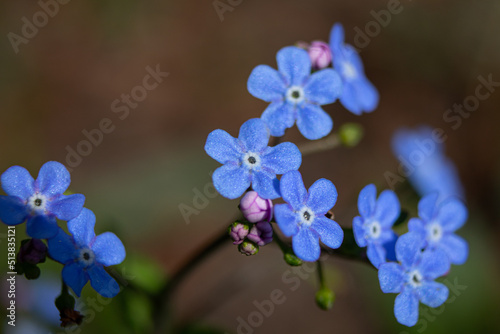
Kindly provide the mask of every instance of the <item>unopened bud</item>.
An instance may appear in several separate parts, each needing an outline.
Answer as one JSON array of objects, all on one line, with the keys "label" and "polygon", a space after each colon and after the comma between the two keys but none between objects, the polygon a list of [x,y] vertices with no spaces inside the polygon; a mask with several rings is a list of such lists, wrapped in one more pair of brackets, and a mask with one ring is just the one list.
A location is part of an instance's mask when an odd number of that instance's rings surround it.
[{"label": "unopened bud", "polygon": [[252,241],[259,246],[263,246],[271,242],[273,238],[273,230],[271,224],[268,222],[260,222],[253,225],[248,233],[247,238]]},{"label": "unopened bud", "polygon": [[291,266],[298,266],[302,265],[303,261],[300,259],[294,254],[290,252],[288,252],[284,254],[284,259],[287,264]]},{"label": "unopened bud", "polygon": [[245,241],[239,245],[239,251],[243,254],[248,256],[257,254],[259,250],[259,246],[258,246],[252,242],[247,240],[248,241]]},{"label": "unopened bud", "polygon": [[273,216],[273,205],[271,200],[262,198],[254,191],[248,191],[240,201],[240,210],[242,211],[243,215],[249,222],[254,223],[265,221],[270,222]]},{"label": "unopened bud", "polygon": [[353,147],[357,145],[359,143],[363,136],[363,129],[361,125],[356,123],[346,123],[340,127],[340,131],[339,132],[341,141],[344,146]]},{"label": "unopened bud", "polygon": [[332,54],[329,45],[323,42],[319,41],[313,41],[308,48],[308,52],[310,57],[313,68],[318,70],[325,68],[329,66],[332,60]]},{"label": "unopened bud", "polygon": [[323,287],[317,291],[317,292],[315,297],[317,305],[322,309],[324,310],[328,310],[332,308],[335,298],[333,291],[327,288]]},{"label": "unopened bud", "polygon": [[43,241],[39,239],[26,239],[22,241],[20,249],[18,255],[18,262],[21,263],[36,264],[45,262],[46,255],[47,251],[47,247]]},{"label": "unopened bud", "polygon": [[248,234],[250,229],[249,224],[244,223],[240,222],[235,222],[229,226],[228,231],[230,236],[233,240],[233,244],[237,245],[242,243]]}]

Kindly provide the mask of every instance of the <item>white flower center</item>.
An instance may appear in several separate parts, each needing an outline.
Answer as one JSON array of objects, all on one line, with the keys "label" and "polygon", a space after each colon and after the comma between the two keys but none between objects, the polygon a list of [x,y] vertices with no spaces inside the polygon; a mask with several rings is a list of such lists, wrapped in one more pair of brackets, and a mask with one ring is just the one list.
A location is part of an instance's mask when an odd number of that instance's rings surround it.
[{"label": "white flower center", "polygon": [[443,234],[442,227],[437,223],[431,223],[428,227],[428,237],[430,241],[435,242],[439,241],[441,238]]},{"label": "white flower center", "polygon": [[380,237],[382,230],[380,223],[378,221],[374,221],[367,225],[367,229],[368,235],[371,239],[377,239]]},{"label": "white flower center", "polygon": [[422,281],[423,277],[419,271],[415,269],[415,270],[412,271],[408,273],[408,283],[413,287],[418,287],[422,285]]},{"label": "white flower center", "polygon": [[87,248],[82,248],[80,251],[79,257],[78,259],[85,267],[89,266],[94,263],[95,258],[95,254],[94,253],[91,249]]},{"label": "white flower center", "polygon": [[305,98],[305,94],[303,88],[300,86],[292,86],[290,87],[289,87],[286,93],[286,98],[288,102],[295,104],[301,103]]},{"label": "white flower center", "polygon": [[37,193],[33,194],[28,200],[28,205],[31,210],[32,213],[39,214],[43,214],[46,212],[46,208],[48,201],[47,197],[41,194]]},{"label": "white flower center", "polygon": [[355,68],[352,64],[348,62],[344,62],[342,68],[342,73],[345,78],[349,80],[356,78],[358,74]]},{"label": "white flower center", "polygon": [[242,160],[243,160],[243,164],[249,168],[250,169],[255,169],[261,166],[261,159],[259,155],[257,153],[251,152],[249,152],[245,154]]},{"label": "white flower center", "polygon": [[315,216],[314,212],[309,208],[306,206],[304,206],[298,213],[301,220],[299,223],[300,225],[304,225],[307,227],[311,225],[314,220]]}]

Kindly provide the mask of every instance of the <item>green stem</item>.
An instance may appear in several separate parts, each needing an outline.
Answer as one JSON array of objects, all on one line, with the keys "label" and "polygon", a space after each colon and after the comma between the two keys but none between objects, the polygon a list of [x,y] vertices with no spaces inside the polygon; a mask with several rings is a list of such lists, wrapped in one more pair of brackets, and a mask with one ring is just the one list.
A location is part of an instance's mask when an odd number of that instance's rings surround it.
[{"label": "green stem", "polygon": [[303,156],[310,154],[317,153],[329,150],[340,146],[341,144],[340,138],[338,134],[334,133],[323,139],[315,141],[310,141],[305,143],[298,146]]},{"label": "green stem", "polygon": [[317,269],[319,282],[320,288],[321,289],[326,287],[325,284],[324,276],[323,271],[321,259],[316,261],[317,265]]},{"label": "green stem", "polygon": [[167,312],[173,293],[186,276],[199,264],[228,240],[228,234],[226,229],[224,229],[222,234],[204,247],[200,248],[186,263],[164,286],[154,298],[154,313],[153,317],[155,333],[168,333],[167,329],[171,324],[171,313]]}]

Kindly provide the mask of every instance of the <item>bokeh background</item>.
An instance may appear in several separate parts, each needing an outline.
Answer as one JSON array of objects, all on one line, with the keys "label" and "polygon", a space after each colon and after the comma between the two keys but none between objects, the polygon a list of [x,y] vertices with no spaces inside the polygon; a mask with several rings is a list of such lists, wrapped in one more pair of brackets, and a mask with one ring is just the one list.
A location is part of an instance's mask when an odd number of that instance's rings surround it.
[{"label": "bokeh background", "polygon": [[[219,165],[205,154],[203,147],[208,133],[218,127],[236,136],[240,125],[249,118],[259,117],[267,104],[249,95],[245,86],[251,70],[260,63],[275,66],[275,52],[298,41],[327,40],[332,23],[342,22],[346,31],[346,41],[359,47],[367,75],[382,95],[378,109],[371,114],[356,117],[337,103],[325,107],[335,121],[334,129],[347,122],[358,122],[365,127],[365,138],[355,149],[340,148],[305,158],[301,170],[307,186],[322,176],[333,181],[340,194],[335,209],[336,221],[348,228],[356,212],[354,205],[359,190],[369,182],[386,189],[385,171],[397,171],[398,164],[390,149],[391,136],[396,129],[426,124],[445,130],[447,155],[455,162],[466,191],[470,219],[460,233],[470,243],[470,258],[464,266],[454,266],[447,279],[454,299],[437,310],[421,307],[421,320],[412,330],[397,324],[393,314],[394,295],[381,294],[375,270],[366,265],[332,257],[327,260],[327,279],[337,296],[332,311],[319,311],[313,299],[318,284],[313,272],[300,279],[296,291],[282,277],[290,270],[276,245],[265,246],[256,257],[242,257],[229,242],[187,278],[175,295],[172,312],[180,326],[195,323],[221,333],[238,333],[239,317],[246,320],[275,289],[282,290],[286,299],[256,328],[239,329],[239,333],[442,333],[499,332],[498,317],[500,310],[499,268],[500,128],[500,86],[454,129],[442,118],[446,111],[475,93],[481,76],[500,83],[500,1],[489,0],[352,1],[315,0],[169,1],[96,0],[60,2],[56,13],[14,48],[11,33],[23,36],[22,27],[42,10],[41,2],[21,0],[0,2],[0,171],[17,164],[26,167],[35,175],[45,161],[73,162],[71,190],[86,195],[86,206],[97,214],[96,233],[112,230],[123,240],[129,256],[119,270],[134,282],[157,287],[159,278],[175,273],[194,251],[219,234],[237,214],[237,202],[217,196],[196,195],[210,189],[210,173]],[[82,328],[82,333],[141,333],[147,321],[147,300],[126,290],[112,301],[98,302]],[[59,332],[37,307],[52,309],[51,297],[25,297],[18,316],[18,333]],[[113,102],[142,84],[148,66],[169,74],[126,114],[112,109]],[[97,129],[105,118],[113,129],[77,163],[68,157],[68,150],[76,150],[86,131]],[[42,276],[57,294],[60,264],[45,264]],[[390,6],[399,8],[381,26],[373,15]],[[355,39],[358,29],[364,32],[368,24],[374,30],[362,46]],[[34,296],[32,283],[19,280],[19,295]],[[305,140],[294,127],[287,135],[287,140],[302,144]],[[186,220],[178,207],[183,204],[198,211]],[[232,9],[219,14],[213,5],[222,3]],[[84,299],[97,296],[88,285],[84,290]],[[415,213],[414,200],[402,205]],[[25,228],[18,227],[18,244]],[[7,248],[3,238],[0,247]]]}]

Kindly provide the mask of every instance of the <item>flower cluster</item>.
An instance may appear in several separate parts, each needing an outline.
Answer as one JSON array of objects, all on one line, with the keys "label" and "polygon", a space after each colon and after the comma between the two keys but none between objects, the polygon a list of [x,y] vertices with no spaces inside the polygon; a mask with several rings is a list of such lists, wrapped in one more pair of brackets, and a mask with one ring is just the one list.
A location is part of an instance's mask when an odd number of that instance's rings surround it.
[{"label": "flower cluster", "polygon": [[321,107],[339,99],[346,108],[355,114],[372,111],[378,103],[378,93],[364,75],[361,60],[350,45],[344,44],[342,27],[337,23],[332,30],[329,44],[318,41],[297,46],[284,47],[276,53],[277,70],[265,65],[258,65],[250,74],[247,85],[250,94],[269,103],[259,119],[250,119],[241,126],[238,138],[234,138],[225,131],[219,129],[209,133],[205,146],[208,155],[223,165],[213,173],[213,183],[218,192],[228,199],[236,199],[248,191],[239,205],[247,221],[239,221],[229,226],[229,235],[244,254],[255,254],[259,246],[270,242],[272,237],[272,210],[262,211],[264,207],[273,207],[265,201],[282,197],[286,204],[275,205],[274,219],[285,236],[292,237],[292,247],[295,254],[304,261],[317,261],[321,252],[320,242],[331,248],[339,248],[343,240],[343,231],[339,224],[324,216],[336,203],[337,191],[332,182],[325,179],[317,180],[307,192],[298,169],[302,161],[301,153],[295,144],[287,142],[268,147],[270,136],[280,137],[296,123],[299,130],[306,139],[315,140],[327,136],[333,129],[333,120]]},{"label": "flower cluster", "polygon": [[[385,293],[397,293],[394,310],[397,321],[411,327],[417,322],[419,302],[432,307],[440,306],[448,297],[448,288],[435,280],[449,272],[451,264],[464,264],[468,255],[467,242],[453,233],[467,220],[467,209],[459,198],[463,198],[463,191],[452,163],[443,155],[442,142],[430,141],[428,137],[435,134],[425,127],[417,132],[403,131],[396,133],[392,148],[407,170],[406,175],[422,197],[418,206],[418,218],[409,219],[407,234],[399,236],[394,229],[407,218],[396,194],[393,190],[383,190],[378,197],[375,185],[369,184],[360,191],[357,204],[360,215],[353,218],[348,245],[344,246],[344,231],[334,219],[330,211],[337,201],[337,189],[331,181],[320,178],[307,190],[299,170],[303,157],[297,146],[287,141],[273,147],[268,146],[270,136],[280,137],[296,123],[299,131],[306,139],[316,140],[328,135],[333,130],[333,120],[322,107],[339,99],[343,106],[356,115],[372,112],[378,106],[379,96],[377,90],[365,76],[362,61],[353,46],[344,43],[344,31],[342,25],[336,23],[331,30],[329,44],[319,41],[308,44],[303,42],[280,49],[276,56],[277,70],[267,65],[260,65],[253,69],[246,85],[250,94],[269,103],[259,119],[251,119],[242,125],[237,140],[221,129],[209,134],[205,147],[207,154],[223,165],[213,173],[213,182],[219,193],[232,200],[246,193],[239,204],[244,218],[229,226],[229,234],[242,253],[248,255],[257,254],[258,247],[271,242],[273,237],[272,223],[276,223],[283,235],[291,238],[291,251],[298,259],[287,263],[295,266],[303,261],[318,261],[324,246],[336,250],[340,254],[351,256],[355,254],[373,265],[378,271],[381,290]],[[277,241],[287,258],[289,248],[275,235]],[[348,146],[354,146],[359,140],[358,131]],[[319,289],[331,297],[333,293],[322,285]],[[280,198],[286,203],[273,205],[271,201]],[[331,305],[332,297],[320,305]],[[346,135],[339,132],[340,143]],[[418,163],[413,162],[419,153]]]},{"label": "flower cluster", "polygon": [[419,301],[430,307],[437,307],[443,304],[448,296],[448,288],[442,284],[433,280],[448,273],[451,264],[464,264],[468,256],[468,247],[466,241],[453,233],[465,223],[467,216],[467,209],[461,201],[451,197],[438,205],[438,193],[432,193],[424,197],[419,201],[418,208],[419,218],[410,218],[408,225],[409,232],[399,237],[395,233],[392,228],[400,214],[400,205],[398,199],[393,191],[384,190],[376,200],[376,189],[374,185],[368,185],[359,193],[358,206],[361,216],[354,217],[353,224],[353,230],[356,242],[361,247],[367,247],[367,257],[374,266],[379,269],[379,278],[381,290],[385,293],[399,293],[396,299],[394,311],[397,320],[402,324],[409,326],[416,325],[418,318],[418,305]]},{"label": "flower cluster", "polygon": [[[121,263],[125,257],[125,248],[117,236],[110,232],[96,236],[94,232],[95,218],[93,212],[84,207],[85,197],[80,194],[64,195],[70,184],[70,172],[59,162],[49,161],[42,166],[35,181],[25,168],[17,166],[10,167],[1,176],[2,188],[8,196],[0,196],[0,220],[8,225],[17,225],[26,221],[26,232],[32,239],[23,243],[18,256],[20,263],[36,264],[44,261],[46,252],[54,260],[63,264],[62,277],[65,284],[70,287],[76,295],[80,296],[83,286],[90,280],[92,287],[104,297],[114,297],[119,291],[119,287],[116,281],[106,272],[105,267]],[[68,234],[57,224],[57,219],[67,222]],[[40,240],[44,238],[47,242],[47,246]]]}]

